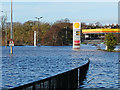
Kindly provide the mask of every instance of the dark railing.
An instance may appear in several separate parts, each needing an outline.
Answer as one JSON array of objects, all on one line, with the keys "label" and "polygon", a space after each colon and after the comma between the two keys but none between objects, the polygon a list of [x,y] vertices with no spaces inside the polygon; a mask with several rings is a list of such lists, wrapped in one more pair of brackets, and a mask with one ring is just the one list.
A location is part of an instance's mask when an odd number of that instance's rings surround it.
[{"label": "dark railing", "polygon": [[11,90],[59,90],[57,89],[61,90],[63,89],[67,90],[71,89],[69,90],[74,90],[78,88],[81,83],[82,85],[82,83],[86,76],[87,70],[88,72],[89,64],[89,60],[88,63],[80,67],[74,69],[67,72],[62,73],[55,76],[54,76],[41,80],[31,83],[27,84],[17,87],[10,89]]}]

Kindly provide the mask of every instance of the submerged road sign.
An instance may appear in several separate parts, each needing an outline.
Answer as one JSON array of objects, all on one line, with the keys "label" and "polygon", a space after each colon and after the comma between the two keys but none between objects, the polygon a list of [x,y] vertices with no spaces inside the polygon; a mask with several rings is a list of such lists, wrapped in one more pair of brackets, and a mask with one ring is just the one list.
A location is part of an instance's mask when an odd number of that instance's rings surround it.
[{"label": "submerged road sign", "polygon": [[9,41],[9,46],[14,46],[14,41],[12,40]]},{"label": "submerged road sign", "polygon": [[80,22],[73,22],[73,49],[80,49],[80,41],[81,43],[80,38],[80,32],[81,26]]}]

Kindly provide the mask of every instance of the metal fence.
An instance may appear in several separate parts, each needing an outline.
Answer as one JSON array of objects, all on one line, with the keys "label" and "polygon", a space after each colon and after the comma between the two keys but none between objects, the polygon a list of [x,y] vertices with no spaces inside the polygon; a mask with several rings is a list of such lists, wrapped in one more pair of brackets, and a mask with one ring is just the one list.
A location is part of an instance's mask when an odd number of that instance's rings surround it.
[{"label": "metal fence", "polygon": [[56,90],[60,89],[60,90],[64,89],[67,90],[71,89],[69,90],[74,90],[78,88],[81,83],[82,85],[82,83],[86,76],[87,70],[88,72],[89,64],[89,60],[88,63],[80,67],[74,69],[67,72],[62,73],[55,76],[54,76],[41,80],[31,83],[27,84],[17,87],[10,89],[11,90]]}]

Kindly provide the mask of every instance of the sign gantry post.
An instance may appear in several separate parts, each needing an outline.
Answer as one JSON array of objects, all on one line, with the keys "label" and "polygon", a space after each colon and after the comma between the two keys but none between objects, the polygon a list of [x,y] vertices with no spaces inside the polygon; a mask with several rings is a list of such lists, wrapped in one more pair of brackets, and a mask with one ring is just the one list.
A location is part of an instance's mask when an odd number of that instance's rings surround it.
[{"label": "sign gantry post", "polygon": [[80,32],[81,26],[80,22],[73,22],[73,49],[75,49],[79,50],[80,48],[80,41],[81,43],[80,39],[81,41],[80,37],[81,38],[80,36]]}]

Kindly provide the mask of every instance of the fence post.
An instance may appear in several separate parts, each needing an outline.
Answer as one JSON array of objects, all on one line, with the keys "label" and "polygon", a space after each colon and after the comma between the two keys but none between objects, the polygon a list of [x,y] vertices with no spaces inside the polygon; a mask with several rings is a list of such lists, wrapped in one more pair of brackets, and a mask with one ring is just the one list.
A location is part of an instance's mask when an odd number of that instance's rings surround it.
[{"label": "fence post", "polygon": [[35,85],[36,87],[35,83],[33,86],[33,90],[37,89],[36,88]]},{"label": "fence post", "polygon": [[80,84],[79,83],[79,82],[80,70],[78,67],[78,89]]},{"label": "fence post", "polygon": [[52,86],[51,88],[51,79],[49,79],[49,90],[51,90]]}]

